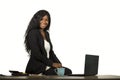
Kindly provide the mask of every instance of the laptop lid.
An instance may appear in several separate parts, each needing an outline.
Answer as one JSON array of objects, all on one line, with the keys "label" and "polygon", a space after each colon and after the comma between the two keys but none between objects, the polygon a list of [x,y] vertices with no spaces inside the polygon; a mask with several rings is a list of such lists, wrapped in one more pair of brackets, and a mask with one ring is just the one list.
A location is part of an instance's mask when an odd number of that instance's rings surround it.
[{"label": "laptop lid", "polygon": [[98,74],[98,70],[99,56],[97,55],[92,55],[86,54],[85,57],[85,65],[84,74],[87,75],[94,75]]}]

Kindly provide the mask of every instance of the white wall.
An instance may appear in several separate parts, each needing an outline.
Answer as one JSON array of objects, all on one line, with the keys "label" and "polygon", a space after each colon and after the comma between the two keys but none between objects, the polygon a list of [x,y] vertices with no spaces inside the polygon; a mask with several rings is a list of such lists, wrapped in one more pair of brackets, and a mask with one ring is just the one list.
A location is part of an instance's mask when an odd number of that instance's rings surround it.
[{"label": "white wall", "polygon": [[119,64],[120,58],[120,5],[120,1],[118,0],[58,0],[7,0],[4,0],[0,1],[0,73],[5,74],[9,74],[8,70],[18,70],[24,72],[27,62],[29,58],[27,52],[25,51],[24,44],[24,34],[28,24],[34,13],[41,9],[45,9],[49,11],[51,15],[52,20],[50,32],[51,38],[53,44],[54,50],[56,54],[59,58],[63,64],[63,65],[72,69],[74,74],[75,73],[83,73],[84,65],[84,58],[85,54],[93,54],[98,55],[100,56],[99,67],[99,73],[97,74],[111,74],[120,75],[120,62]]}]

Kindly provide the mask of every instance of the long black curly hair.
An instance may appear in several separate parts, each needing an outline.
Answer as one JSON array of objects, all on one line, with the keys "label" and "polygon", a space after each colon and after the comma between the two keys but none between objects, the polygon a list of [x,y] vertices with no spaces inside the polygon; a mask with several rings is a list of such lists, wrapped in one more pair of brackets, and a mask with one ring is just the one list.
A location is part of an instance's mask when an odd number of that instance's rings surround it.
[{"label": "long black curly hair", "polygon": [[48,17],[48,24],[46,28],[43,30],[49,30],[51,20],[49,12],[45,10],[38,10],[40,11],[36,12],[29,23],[29,24],[25,33],[25,38],[24,42],[26,50],[28,53],[31,51],[28,41],[28,38],[27,37],[30,31],[34,29],[40,29],[39,25],[40,27],[40,20],[42,20],[42,19],[46,14]]}]

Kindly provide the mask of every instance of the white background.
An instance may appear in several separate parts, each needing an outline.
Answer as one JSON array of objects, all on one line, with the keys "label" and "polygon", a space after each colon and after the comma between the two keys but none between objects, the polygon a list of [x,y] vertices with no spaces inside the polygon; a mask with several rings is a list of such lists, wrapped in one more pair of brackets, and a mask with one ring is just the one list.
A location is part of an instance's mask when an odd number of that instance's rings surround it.
[{"label": "white background", "polygon": [[51,19],[52,21],[51,23],[50,34],[53,45],[54,51],[61,61],[63,65],[72,69],[73,73],[83,73],[84,69],[84,60],[85,54],[90,54],[99,55],[100,57],[99,66],[99,70],[98,74],[109,74],[120,75],[120,21],[120,1],[118,0],[1,0],[0,3],[0,73],[3,74],[11,74],[7,71],[12,70],[16,70],[24,72],[29,58],[24,46],[24,34],[29,22],[32,17],[38,10],[45,9],[49,11],[51,15]]}]

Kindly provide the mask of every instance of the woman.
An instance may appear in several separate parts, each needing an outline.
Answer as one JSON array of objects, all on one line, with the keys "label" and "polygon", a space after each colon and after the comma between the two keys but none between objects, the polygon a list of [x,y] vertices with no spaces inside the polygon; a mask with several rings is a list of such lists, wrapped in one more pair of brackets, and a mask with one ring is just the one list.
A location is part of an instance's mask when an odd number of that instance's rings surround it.
[{"label": "woman", "polygon": [[[41,10],[39,11],[34,15],[29,24],[25,34],[25,43],[26,51],[29,53],[30,57],[29,61],[27,65],[26,70],[25,72],[29,74],[37,74],[52,75],[56,75],[56,73],[54,69],[59,68],[63,67],[62,66],[62,63],[60,61],[54,53],[51,41],[50,40],[49,34],[48,32],[50,25],[50,23],[51,21],[49,12],[45,10]],[[68,75],[72,73],[70,69],[64,67],[65,69],[65,75]]]}]

